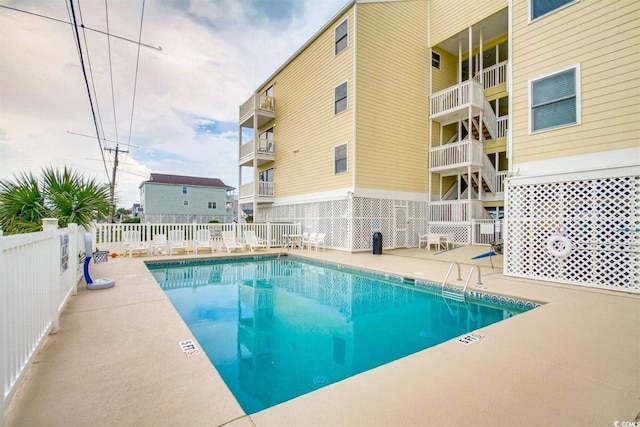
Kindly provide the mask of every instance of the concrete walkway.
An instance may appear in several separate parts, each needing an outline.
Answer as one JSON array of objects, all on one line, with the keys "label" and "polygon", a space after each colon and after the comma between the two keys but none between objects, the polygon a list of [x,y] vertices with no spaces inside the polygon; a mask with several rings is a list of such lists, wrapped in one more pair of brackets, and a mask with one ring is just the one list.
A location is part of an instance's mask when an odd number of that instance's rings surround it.
[{"label": "concrete walkway", "polygon": [[[541,307],[479,331],[485,338],[465,347],[455,339],[247,417],[205,355],[186,357],[178,343],[193,336],[144,265],[149,258],[120,258],[92,266],[92,276],[116,278],[115,288],[89,292],[83,283],[62,314],[59,333],[50,335],[5,413],[5,426],[310,426],[407,426],[411,425],[538,426],[614,426],[616,422],[633,422],[640,411],[640,296],[636,295],[504,277],[499,268],[491,269],[488,257],[473,261],[469,258],[488,249],[467,247],[439,254],[417,249],[387,251],[382,255],[297,251],[292,253],[441,283],[451,260],[464,262],[462,275],[465,279],[472,262],[482,266],[483,282],[488,291],[547,303]],[[502,256],[492,258],[495,266],[501,268]],[[175,260],[196,257],[192,255],[171,257]]]}]

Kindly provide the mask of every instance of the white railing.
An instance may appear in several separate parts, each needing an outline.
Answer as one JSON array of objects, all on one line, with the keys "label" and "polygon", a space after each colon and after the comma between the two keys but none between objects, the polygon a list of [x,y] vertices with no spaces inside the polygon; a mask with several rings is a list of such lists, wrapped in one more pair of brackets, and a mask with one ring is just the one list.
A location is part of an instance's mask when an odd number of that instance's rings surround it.
[{"label": "white railing", "polygon": [[124,231],[133,230],[140,232],[142,242],[151,242],[156,235],[167,235],[170,230],[184,230],[185,240],[193,241],[197,230],[204,229],[210,229],[214,238],[223,231],[233,231],[239,239],[243,239],[245,231],[250,230],[255,231],[256,235],[267,243],[267,247],[282,246],[285,242],[284,234],[300,234],[300,224],[286,223],[247,223],[243,224],[233,223],[199,223],[165,224],[150,223],[142,224],[120,224],[102,223],[96,225],[93,231],[93,239],[97,250],[124,254],[125,247],[122,237]]},{"label": "white railing", "polygon": [[491,105],[487,99],[483,95],[483,119],[493,140],[496,139],[497,131],[497,119],[494,111]]},{"label": "white railing", "polygon": [[[507,67],[508,61],[504,61],[487,68],[482,71],[482,80],[484,89],[486,89],[506,83],[507,71]],[[475,78],[478,79],[480,75],[476,75]]]},{"label": "white railing", "polygon": [[253,139],[248,142],[241,145],[240,149],[239,158],[240,163],[243,163],[243,161],[248,159],[252,157],[254,150],[254,141]]},{"label": "white railing", "polygon": [[[270,198],[274,197],[274,182],[266,181],[259,181],[258,184],[258,198]],[[253,198],[255,195],[255,187],[253,182],[249,183],[240,185],[239,194],[239,199],[244,199]]]},{"label": "white railing", "polygon": [[486,181],[489,188],[490,192],[495,192],[496,186],[495,187],[496,177],[496,172],[495,168],[487,155],[483,153],[483,157],[482,158],[483,162],[482,177]]},{"label": "white railing", "polygon": [[[257,154],[264,157],[273,157],[275,152],[275,145],[273,140],[262,138],[258,140]],[[254,150],[254,139],[248,142],[241,145],[240,150],[239,157],[239,161],[241,164],[253,158]]]},{"label": "white railing", "polygon": [[469,80],[435,93],[430,96],[430,109],[431,119],[460,109],[471,105],[479,108],[483,108],[484,92],[483,86],[475,80]]},{"label": "white railing", "polygon": [[242,104],[239,111],[240,122],[242,122],[257,110],[259,110],[274,113],[275,111],[275,98],[270,96],[254,94]]},{"label": "white railing", "polygon": [[[84,229],[72,223],[65,229],[57,229],[57,220],[53,220],[51,225],[44,225],[45,230],[40,232],[6,236],[0,231],[0,380],[3,392],[1,410],[9,402],[45,339],[47,334],[57,332],[59,317],[70,296],[76,294],[79,274],[84,254]],[[0,412],[0,425],[3,416]]]},{"label": "white railing", "polygon": [[495,182],[494,186],[495,190],[493,191],[496,193],[504,193],[505,189],[505,179],[507,175],[508,171],[497,171],[495,175]]},{"label": "white railing", "polygon": [[496,120],[497,128],[496,139],[505,138],[507,137],[508,123],[508,116],[501,116],[503,117],[498,117]]},{"label": "white railing", "polygon": [[492,243],[502,239],[502,220],[486,219],[474,219],[472,222],[472,244],[477,245],[489,245]]},{"label": "white railing", "polygon": [[447,144],[430,149],[429,166],[431,169],[440,170],[447,168],[461,167],[471,165],[481,166],[484,156],[482,143],[475,140],[467,140],[459,142]]},{"label": "white railing", "polygon": [[429,222],[469,222],[474,218],[482,218],[486,213],[484,209],[482,200],[453,200],[451,201],[441,201],[431,202],[429,205]]}]

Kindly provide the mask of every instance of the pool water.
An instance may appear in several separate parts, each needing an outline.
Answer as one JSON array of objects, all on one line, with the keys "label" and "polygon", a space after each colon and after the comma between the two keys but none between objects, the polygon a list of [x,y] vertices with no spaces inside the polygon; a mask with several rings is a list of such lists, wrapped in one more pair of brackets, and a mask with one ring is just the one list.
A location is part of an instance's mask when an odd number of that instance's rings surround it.
[{"label": "pool water", "polygon": [[500,307],[445,300],[439,295],[400,278],[389,278],[355,270],[313,263],[287,257],[282,259],[270,258],[176,265],[148,264],[149,269],[192,332],[246,413],[250,414],[462,335],[524,311],[514,307]]}]

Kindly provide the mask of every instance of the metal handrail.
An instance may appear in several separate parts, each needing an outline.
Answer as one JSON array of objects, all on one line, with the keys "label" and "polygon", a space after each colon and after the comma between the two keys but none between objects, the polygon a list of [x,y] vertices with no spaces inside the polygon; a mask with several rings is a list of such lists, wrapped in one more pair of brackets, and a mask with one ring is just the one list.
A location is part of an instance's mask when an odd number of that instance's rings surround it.
[{"label": "metal handrail", "polygon": [[465,293],[469,283],[474,270],[475,269],[477,269],[478,279],[478,283],[477,281],[476,285],[483,285],[482,281],[481,280],[481,273],[480,266],[476,265],[473,265],[470,271],[464,286],[463,290],[463,294]]}]

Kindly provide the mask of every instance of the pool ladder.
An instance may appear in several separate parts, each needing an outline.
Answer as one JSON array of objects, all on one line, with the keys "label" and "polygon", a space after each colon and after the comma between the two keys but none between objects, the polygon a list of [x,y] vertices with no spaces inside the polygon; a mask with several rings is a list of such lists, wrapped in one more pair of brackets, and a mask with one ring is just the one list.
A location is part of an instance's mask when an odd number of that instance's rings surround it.
[{"label": "pool ladder", "polygon": [[472,266],[463,288],[461,293],[456,290],[445,290],[446,283],[449,276],[454,266],[458,267],[457,268],[458,277],[457,280],[460,281],[462,280],[461,275],[461,271],[459,263],[454,261],[450,265],[445,278],[442,283],[441,296],[446,299],[449,299],[461,302],[466,302],[466,290],[469,284],[474,270],[477,270],[478,280],[476,285],[482,285],[480,268],[477,264]]}]

